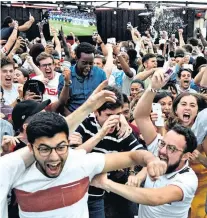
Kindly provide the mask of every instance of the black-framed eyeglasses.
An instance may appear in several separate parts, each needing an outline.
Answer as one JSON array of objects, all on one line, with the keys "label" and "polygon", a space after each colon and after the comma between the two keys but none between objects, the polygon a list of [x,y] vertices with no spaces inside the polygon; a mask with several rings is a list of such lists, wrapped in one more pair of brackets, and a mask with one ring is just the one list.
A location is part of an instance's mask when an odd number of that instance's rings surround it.
[{"label": "black-framed eyeglasses", "polygon": [[171,145],[167,144],[161,139],[160,140],[159,138],[158,143],[159,148],[162,148],[166,146],[166,150],[170,153],[173,153],[178,151],[183,152],[185,151],[183,150],[181,150],[177,149],[175,145]]},{"label": "black-framed eyeglasses", "polygon": [[54,63],[49,63],[47,64],[43,64],[39,66],[45,68],[47,67],[51,67],[53,64]]},{"label": "black-framed eyeglasses", "polygon": [[35,146],[39,152],[40,156],[45,157],[49,156],[52,152],[53,148],[55,150],[58,155],[62,155],[66,153],[68,151],[69,145],[59,145],[56,147],[52,147],[45,145],[40,145],[39,147]]}]

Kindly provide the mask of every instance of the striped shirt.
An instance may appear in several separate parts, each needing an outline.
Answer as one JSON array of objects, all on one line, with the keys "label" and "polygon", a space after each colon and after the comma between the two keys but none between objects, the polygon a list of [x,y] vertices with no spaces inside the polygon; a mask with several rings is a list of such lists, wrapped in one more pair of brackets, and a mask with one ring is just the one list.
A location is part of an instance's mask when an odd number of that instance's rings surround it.
[{"label": "striped shirt", "polygon": [[[137,150],[141,149],[145,149],[143,145],[138,140],[134,135],[132,132],[128,137],[124,138],[118,138],[117,134],[117,130],[116,130],[112,133],[108,134],[93,148],[92,152],[97,152],[107,154],[107,153],[118,152],[123,152]],[[100,131],[101,127],[98,122],[96,118],[94,113],[91,113],[80,125],[77,129],[76,132],[80,133],[82,137],[83,143],[85,142],[92,137],[99,131]],[[89,192],[90,196],[102,196],[104,193],[102,189],[98,189],[94,187],[90,187]]]}]

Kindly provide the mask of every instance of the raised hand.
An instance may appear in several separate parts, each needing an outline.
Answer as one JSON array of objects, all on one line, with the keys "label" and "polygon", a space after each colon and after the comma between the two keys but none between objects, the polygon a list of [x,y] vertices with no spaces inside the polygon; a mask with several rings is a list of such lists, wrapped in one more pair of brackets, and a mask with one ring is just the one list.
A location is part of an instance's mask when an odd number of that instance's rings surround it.
[{"label": "raised hand", "polygon": [[164,76],[164,70],[161,68],[160,68],[156,70],[153,75],[151,81],[151,88],[157,90],[161,89],[166,83]]},{"label": "raised hand", "polygon": [[63,71],[62,75],[63,73],[65,83],[68,84],[72,81],[70,81],[71,76],[71,72],[70,69],[69,69],[66,67],[64,67]]},{"label": "raised hand", "polygon": [[26,59],[27,61],[30,65],[34,64],[33,59],[31,56],[27,55]]},{"label": "raised hand", "polygon": [[183,33],[183,29],[178,29],[178,33],[182,34]]},{"label": "raised hand", "polygon": [[117,98],[116,99],[115,93],[107,90],[101,90],[108,85],[108,81],[106,80],[105,80],[96,88],[89,98],[87,102],[88,105],[92,111],[94,111],[98,109],[100,107],[106,102],[108,101],[113,102],[115,103]]},{"label": "raised hand", "polygon": [[29,20],[33,23],[35,20],[33,16],[32,16],[30,12],[29,13]]}]

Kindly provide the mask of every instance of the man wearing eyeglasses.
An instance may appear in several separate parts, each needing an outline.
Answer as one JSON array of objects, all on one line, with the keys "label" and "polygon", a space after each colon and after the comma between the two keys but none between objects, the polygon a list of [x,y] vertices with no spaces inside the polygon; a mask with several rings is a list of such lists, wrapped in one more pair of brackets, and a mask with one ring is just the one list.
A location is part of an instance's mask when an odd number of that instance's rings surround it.
[{"label": "man wearing eyeglasses", "polygon": [[142,177],[145,182],[144,188],[130,187],[115,183],[112,181],[107,179],[106,175],[99,176],[94,180],[92,185],[120,195],[131,201],[139,203],[139,208],[138,217],[141,218],[187,218],[189,209],[196,190],[198,185],[198,180],[196,175],[193,170],[189,167],[188,160],[188,152],[192,153],[197,148],[197,141],[195,136],[191,130],[180,125],[176,125],[165,134],[163,138],[157,133],[150,118],[152,103],[157,91],[164,86],[165,82],[163,70],[159,68],[154,74],[151,80],[151,86],[147,89],[138,102],[134,111],[134,118],[147,145],[148,150],[167,163],[167,169],[166,174],[162,176],[156,181],[151,180],[144,169],[140,172]]},{"label": "man wearing eyeglasses", "polygon": [[42,81],[44,83],[45,87],[45,92],[43,95],[43,101],[46,100],[50,99],[52,103],[56,101],[58,101],[58,88],[59,78],[61,74],[55,71],[54,59],[53,56],[44,52],[42,52],[37,56],[36,60],[38,64],[39,69],[41,70],[43,74],[33,77],[33,79]]}]

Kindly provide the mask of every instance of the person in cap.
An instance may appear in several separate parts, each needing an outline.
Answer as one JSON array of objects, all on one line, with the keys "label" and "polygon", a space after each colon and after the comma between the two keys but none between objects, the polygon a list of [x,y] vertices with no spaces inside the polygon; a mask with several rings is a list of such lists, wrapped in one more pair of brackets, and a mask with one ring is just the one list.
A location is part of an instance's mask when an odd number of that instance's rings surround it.
[{"label": "person in cap", "polygon": [[26,101],[19,102],[14,108],[12,112],[12,118],[13,122],[14,130],[19,132],[18,136],[22,137],[21,138],[19,145],[18,143],[15,149],[16,150],[22,147],[25,147],[27,143],[26,129],[28,124],[32,118],[33,115],[42,111],[49,105],[51,101],[49,100],[44,101],[40,103],[37,102],[33,100],[24,100]]}]

